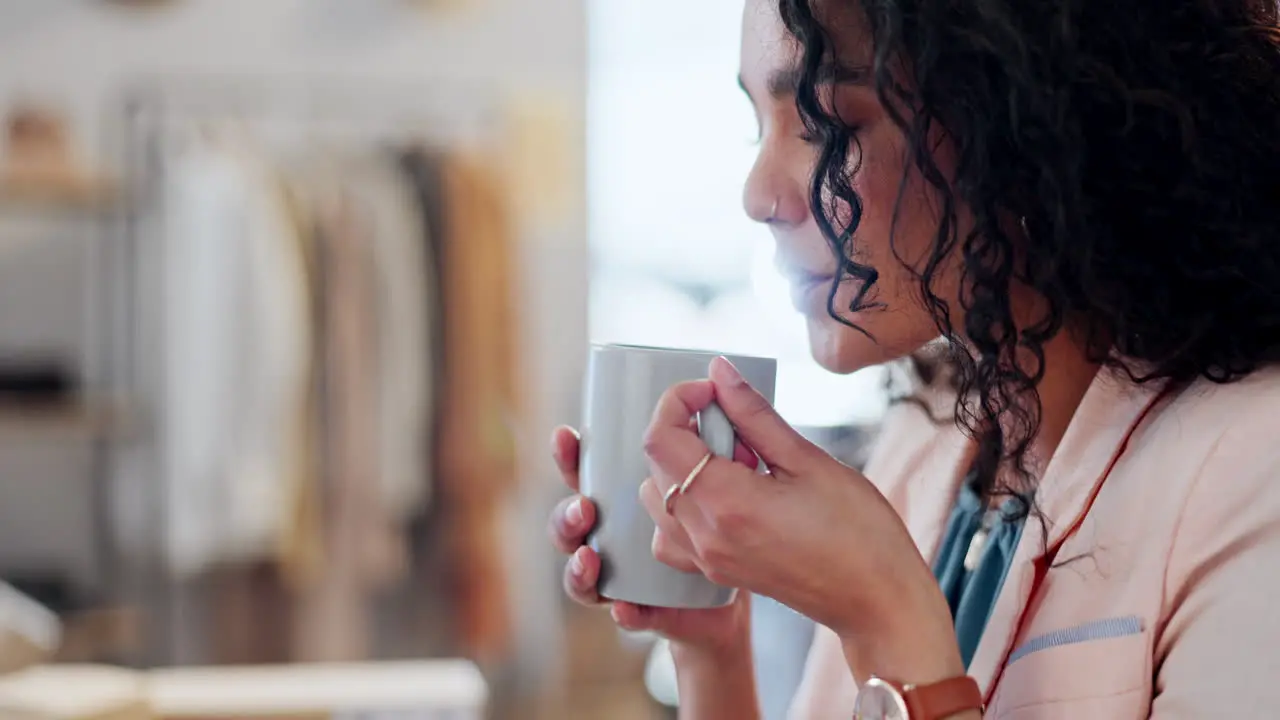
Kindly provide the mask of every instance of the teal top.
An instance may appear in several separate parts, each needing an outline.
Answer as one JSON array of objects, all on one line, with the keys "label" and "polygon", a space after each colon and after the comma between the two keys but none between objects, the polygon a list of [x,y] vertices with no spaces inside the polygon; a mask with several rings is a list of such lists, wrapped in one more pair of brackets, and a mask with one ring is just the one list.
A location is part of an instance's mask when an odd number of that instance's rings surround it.
[{"label": "teal top", "polygon": [[[934,572],[951,609],[961,655],[966,667],[970,664],[1013,559],[1024,525],[1022,518],[1011,519],[1010,515],[1016,507],[1017,500],[1009,500],[998,510],[988,510],[976,492],[965,482],[950,515],[934,564]],[[966,560],[975,536],[986,523],[988,531],[984,546],[977,548],[966,568]]]}]

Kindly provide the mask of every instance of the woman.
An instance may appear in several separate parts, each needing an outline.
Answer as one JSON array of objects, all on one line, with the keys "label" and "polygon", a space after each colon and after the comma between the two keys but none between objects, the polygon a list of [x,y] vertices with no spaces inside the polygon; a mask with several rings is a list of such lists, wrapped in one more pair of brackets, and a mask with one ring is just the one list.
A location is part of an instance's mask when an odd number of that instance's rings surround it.
[{"label": "woman", "polygon": [[[780,265],[794,281],[796,303],[807,314],[813,355],[832,371],[845,372],[939,348],[949,370],[894,407],[866,476],[841,465],[800,438],[723,360],[712,364],[710,380],[673,387],[657,410],[645,444],[654,474],[641,493],[659,528],[653,550],[662,561],[778,600],[822,623],[794,715],[801,718],[848,718],[857,699],[863,717],[1000,718],[1270,717],[1280,713],[1280,615],[1268,607],[1280,564],[1280,449],[1268,421],[1280,403],[1280,39],[1272,6],[1250,0],[747,0],[740,79],[761,121],[761,147],[744,195],[747,212],[774,232]],[[614,604],[612,615],[623,628],[656,630],[672,639],[684,718],[754,718],[745,593],[738,604],[714,611],[676,611]],[[591,502],[576,496],[559,505],[551,520],[555,543],[569,554],[565,588],[581,602],[594,602],[599,559],[580,543],[595,519]],[[715,397],[771,474],[715,458],[673,495],[706,453],[688,420]],[[574,486],[576,439],[564,429],[554,437],[556,459]]]}]

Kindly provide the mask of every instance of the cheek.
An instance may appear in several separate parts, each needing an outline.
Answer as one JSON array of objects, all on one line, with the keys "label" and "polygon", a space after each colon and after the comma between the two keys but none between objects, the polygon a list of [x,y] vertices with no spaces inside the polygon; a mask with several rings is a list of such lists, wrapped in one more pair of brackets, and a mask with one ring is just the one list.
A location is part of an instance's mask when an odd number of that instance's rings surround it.
[{"label": "cheek", "polygon": [[[872,267],[878,272],[878,278],[869,300],[886,307],[859,313],[849,318],[872,335],[873,340],[828,318],[810,329],[814,353],[833,358],[830,362],[848,370],[900,357],[915,351],[938,335],[937,328],[920,295],[920,287],[912,268],[923,268],[933,246],[938,225],[937,203],[932,190],[918,173],[912,172],[903,185],[903,158],[900,149],[890,141],[872,144],[870,138],[865,142],[862,169],[853,177],[852,187],[862,202],[863,214],[855,235],[854,256],[857,261]],[[852,282],[841,287],[836,307],[848,307],[858,289]]]},{"label": "cheek", "polygon": [[[862,163],[851,184],[862,203],[863,213],[855,235],[853,251],[855,260],[876,269],[879,275],[870,300],[887,307],[845,316],[869,334],[871,338],[826,316],[809,318],[810,346],[816,361],[834,372],[850,372],[910,354],[937,337],[938,329],[921,298],[919,283],[912,268],[922,268],[934,245],[941,204],[931,186],[915,171],[903,185],[904,159],[900,144],[894,141],[897,132],[880,125],[878,131],[864,136]],[[952,273],[944,264],[933,288],[955,308]],[[836,308],[848,308],[858,288],[852,283],[845,283],[837,295]],[[945,157],[937,161],[944,170]]]},{"label": "cheek", "polygon": [[[853,188],[863,202],[863,216],[856,235],[856,251],[881,273],[881,282],[917,286],[913,275],[927,266],[936,243],[943,203],[939,193],[907,159],[899,132],[885,120],[863,138],[862,166],[853,179]],[[955,162],[950,144],[935,144],[934,162],[946,178],[953,170]]]},{"label": "cheek", "polygon": [[[887,147],[881,146],[868,147],[861,170],[855,175],[852,187],[862,202],[863,215],[857,233],[857,250],[870,259],[900,265],[904,262],[917,267],[921,265],[931,246],[938,219],[932,190],[918,172],[911,172],[903,184],[904,168],[900,149],[886,142]],[[890,270],[887,264],[878,268],[883,275]]]}]

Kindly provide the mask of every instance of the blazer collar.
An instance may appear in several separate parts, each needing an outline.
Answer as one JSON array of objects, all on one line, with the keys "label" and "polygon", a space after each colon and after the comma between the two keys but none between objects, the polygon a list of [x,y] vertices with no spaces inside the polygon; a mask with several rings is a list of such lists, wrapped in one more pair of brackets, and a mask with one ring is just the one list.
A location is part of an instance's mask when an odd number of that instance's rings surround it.
[{"label": "blazer collar", "polygon": [[969,668],[969,674],[976,679],[988,698],[1013,645],[1035,582],[1037,562],[1043,559],[1046,548],[1055,547],[1084,515],[1131,433],[1160,395],[1161,387],[1136,386],[1103,369],[1091,384],[1048,465],[1037,489],[1036,504],[1044,520],[1043,534],[1037,516],[1029,517],[1004,584]]}]

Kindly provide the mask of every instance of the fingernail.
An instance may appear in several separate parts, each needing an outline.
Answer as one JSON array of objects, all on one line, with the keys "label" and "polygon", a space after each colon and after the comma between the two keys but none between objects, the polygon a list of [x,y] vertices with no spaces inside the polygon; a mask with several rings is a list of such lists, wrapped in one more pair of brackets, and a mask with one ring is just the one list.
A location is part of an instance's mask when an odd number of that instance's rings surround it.
[{"label": "fingernail", "polygon": [[732,385],[743,385],[746,381],[736,367],[725,357],[722,356],[717,358],[712,370],[713,377],[723,384]]},{"label": "fingernail", "polygon": [[[633,605],[628,603],[615,603],[611,608],[611,614],[613,621],[625,630],[632,631],[637,631],[642,629],[645,624],[645,610],[644,606]],[[633,617],[624,617],[624,606],[633,608]]]},{"label": "fingernail", "polygon": [[572,555],[570,562],[570,573],[576,578],[581,578],[585,571],[585,566],[581,558],[582,549],[581,548]]},{"label": "fingernail", "polygon": [[584,521],[584,511],[582,506],[583,500],[577,499],[568,506],[565,516],[568,524],[575,527],[580,527]]}]

